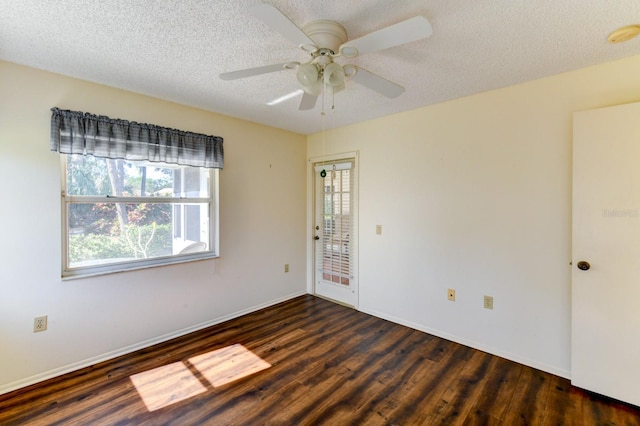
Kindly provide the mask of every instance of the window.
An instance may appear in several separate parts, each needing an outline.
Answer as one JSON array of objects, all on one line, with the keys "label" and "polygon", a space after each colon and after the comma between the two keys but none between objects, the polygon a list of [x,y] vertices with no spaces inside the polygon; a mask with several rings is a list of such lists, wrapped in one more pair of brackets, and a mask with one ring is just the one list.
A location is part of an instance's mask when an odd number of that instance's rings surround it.
[{"label": "window", "polygon": [[207,135],[76,111],[64,110],[54,107],[51,111],[50,149],[62,155],[62,207],[63,229],[62,277],[85,276],[214,257],[218,256],[218,197],[218,170],[224,167],[223,137]]},{"label": "window", "polygon": [[92,275],[217,256],[217,183],[218,173],[217,169],[144,161],[103,158],[90,155],[72,154],[62,156],[64,182],[62,194],[63,218],[63,277]]}]

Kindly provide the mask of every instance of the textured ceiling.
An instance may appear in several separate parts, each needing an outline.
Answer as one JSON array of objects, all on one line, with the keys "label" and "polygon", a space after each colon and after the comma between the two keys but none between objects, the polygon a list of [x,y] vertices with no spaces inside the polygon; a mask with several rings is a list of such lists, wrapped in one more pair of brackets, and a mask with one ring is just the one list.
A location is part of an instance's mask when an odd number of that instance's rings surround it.
[{"label": "textured ceiling", "polygon": [[249,0],[103,0],[99,1],[61,0],[0,0],[0,59],[165,99],[305,134],[322,130],[321,101],[310,111],[298,111],[299,97],[274,106],[266,106],[267,102],[298,88],[295,71],[289,70],[233,81],[223,81],[217,77],[220,73],[264,65],[291,61],[306,62],[309,56],[269,27],[246,12],[249,7],[260,2],[274,5],[300,27],[312,20],[329,19],[342,23],[351,39],[417,15],[424,15],[434,27],[430,38],[362,56],[348,61],[406,87],[406,93],[391,100],[352,81],[335,98],[335,108],[326,121],[326,127],[337,127],[629,56],[640,54],[640,38],[616,45],[607,44],[606,36],[618,27],[640,23],[640,0],[396,0],[325,0],[321,1]]}]

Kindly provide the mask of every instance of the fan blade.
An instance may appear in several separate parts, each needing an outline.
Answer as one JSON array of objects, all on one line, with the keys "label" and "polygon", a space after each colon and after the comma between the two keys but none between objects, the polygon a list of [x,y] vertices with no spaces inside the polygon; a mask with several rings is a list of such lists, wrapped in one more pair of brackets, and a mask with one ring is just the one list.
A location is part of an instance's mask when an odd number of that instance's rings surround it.
[{"label": "fan blade", "polygon": [[[428,20],[422,16],[417,16],[401,22],[384,28],[361,37],[347,42],[340,47],[340,52],[345,51],[344,55],[350,57],[357,55],[361,55],[385,49],[429,37],[432,33],[432,28]],[[355,54],[346,53],[350,48],[358,49]]]},{"label": "fan blade", "polygon": [[318,97],[307,93],[308,92],[304,92],[300,103],[299,110],[303,111],[312,109],[315,107]]},{"label": "fan blade", "polygon": [[276,8],[267,4],[257,4],[249,9],[249,13],[262,21],[276,31],[280,33],[286,38],[292,42],[297,46],[315,46],[314,41],[310,39],[307,35]]},{"label": "fan blade", "polygon": [[386,79],[361,68],[357,68],[357,72],[349,77],[351,79],[389,98],[394,98],[402,94],[405,90],[403,87]]},{"label": "fan blade", "polygon": [[276,64],[247,69],[224,73],[220,74],[219,77],[223,80],[233,80],[259,75],[274,72],[280,71],[286,69],[291,69],[294,63],[290,62],[285,63]]}]

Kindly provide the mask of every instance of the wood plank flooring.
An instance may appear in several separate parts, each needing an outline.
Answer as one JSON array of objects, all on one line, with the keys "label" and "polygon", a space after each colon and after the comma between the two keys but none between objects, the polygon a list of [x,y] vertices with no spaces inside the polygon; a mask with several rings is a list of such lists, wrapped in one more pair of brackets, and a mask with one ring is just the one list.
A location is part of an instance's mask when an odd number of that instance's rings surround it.
[{"label": "wood plank flooring", "polygon": [[338,305],[312,296],[306,295],[224,323],[23,389],[0,396],[0,425],[316,425],[640,425],[640,409],[574,388],[567,380]]}]

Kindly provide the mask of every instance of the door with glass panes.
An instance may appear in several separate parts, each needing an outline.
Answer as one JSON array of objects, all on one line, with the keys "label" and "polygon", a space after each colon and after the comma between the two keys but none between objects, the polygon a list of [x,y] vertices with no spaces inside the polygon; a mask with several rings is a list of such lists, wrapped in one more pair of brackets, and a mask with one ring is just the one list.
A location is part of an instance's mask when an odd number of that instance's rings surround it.
[{"label": "door with glass panes", "polygon": [[314,164],[314,190],[315,194],[314,237],[314,290],[317,295],[351,306],[357,307],[356,244],[356,182],[355,159],[348,159]]}]

